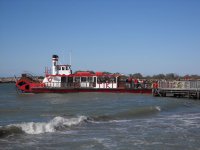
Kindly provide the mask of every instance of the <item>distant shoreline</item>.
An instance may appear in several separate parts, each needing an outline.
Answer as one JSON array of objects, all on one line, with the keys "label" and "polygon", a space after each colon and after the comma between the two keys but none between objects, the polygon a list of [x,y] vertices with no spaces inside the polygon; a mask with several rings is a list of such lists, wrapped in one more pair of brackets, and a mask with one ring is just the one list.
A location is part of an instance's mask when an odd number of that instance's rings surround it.
[{"label": "distant shoreline", "polygon": [[[139,73],[134,74],[130,75],[132,78],[152,80],[164,80],[162,79],[167,80],[200,80],[200,75],[180,76],[177,75],[173,73],[168,74],[164,75],[165,74],[160,74],[152,76],[148,76],[144,77]],[[0,77],[0,84],[3,83],[15,83],[16,81],[17,80],[18,80],[22,77]],[[43,80],[43,77],[41,76],[37,76],[35,77],[41,81]]]},{"label": "distant shoreline", "polygon": [[17,80],[13,77],[0,77],[0,83],[15,83],[15,80]]}]

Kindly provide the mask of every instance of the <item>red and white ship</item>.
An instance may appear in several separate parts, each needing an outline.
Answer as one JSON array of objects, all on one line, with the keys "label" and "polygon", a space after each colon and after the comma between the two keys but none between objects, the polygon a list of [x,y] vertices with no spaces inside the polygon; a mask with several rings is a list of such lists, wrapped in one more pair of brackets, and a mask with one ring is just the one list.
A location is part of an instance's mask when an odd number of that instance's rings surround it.
[{"label": "red and white ship", "polygon": [[145,83],[139,82],[139,80],[133,79],[130,78],[120,74],[109,74],[101,72],[80,72],[72,73],[71,66],[72,65],[59,65],[58,62],[59,57],[57,55],[53,55],[52,58],[52,71],[50,74],[47,68],[45,70],[45,77],[42,82],[31,77],[26,74],[22,74],[22,77],[16,82],[16,86],[18,90],[24,93],[61,93],[84,92],[110,92],[131,93],[152,93],[152,89],[150,85]]}]

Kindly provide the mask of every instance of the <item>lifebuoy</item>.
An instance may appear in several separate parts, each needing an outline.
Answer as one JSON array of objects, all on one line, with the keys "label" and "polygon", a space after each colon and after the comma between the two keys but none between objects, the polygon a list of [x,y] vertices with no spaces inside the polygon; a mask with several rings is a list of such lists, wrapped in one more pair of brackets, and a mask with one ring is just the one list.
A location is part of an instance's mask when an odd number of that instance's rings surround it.
[{"label": "lifebuoy", "polygon": [[48,82],[52,82],[52,78],[50,78],[52,77],[48,78]]}]

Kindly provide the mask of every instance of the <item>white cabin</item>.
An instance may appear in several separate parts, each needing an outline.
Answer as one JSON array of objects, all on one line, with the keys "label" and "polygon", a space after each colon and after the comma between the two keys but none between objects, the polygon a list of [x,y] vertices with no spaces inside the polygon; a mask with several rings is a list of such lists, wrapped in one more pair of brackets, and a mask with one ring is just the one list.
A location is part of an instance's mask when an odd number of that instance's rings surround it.
[{"label": "white cabin", "polygon": [[45,83],[46,86],[51,87],[61,87],[61,76],[67,76],[71,74],[72,74],[71,65],[58,65],[58,61],[59,57],[57,55],[53,55],[52,58],[52,71],[49,75],[49,73],[46,73],[46,77],[44,78],[43,83]]}]

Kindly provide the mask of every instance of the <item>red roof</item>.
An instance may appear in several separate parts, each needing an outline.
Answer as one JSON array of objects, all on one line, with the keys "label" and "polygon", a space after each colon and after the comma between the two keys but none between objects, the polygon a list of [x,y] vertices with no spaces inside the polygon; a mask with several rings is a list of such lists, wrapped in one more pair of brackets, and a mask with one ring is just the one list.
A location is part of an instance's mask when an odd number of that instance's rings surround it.
[{"label": "red roof", "polygon": [[96,75],[90,72],[76,72],[76,73],[72,75],[77,76],[93,76]]},{"label": "red roof", "polygon": [[106,74],[102,72],[97,72],[95,73],[86,71],[84,72],[75,72],[77,73],[70,75],[73,76],[79,76],[77,77],[86,76],[103,76],[116,77],[121,75],[117,74]]}]

